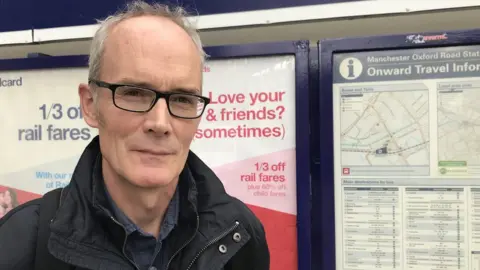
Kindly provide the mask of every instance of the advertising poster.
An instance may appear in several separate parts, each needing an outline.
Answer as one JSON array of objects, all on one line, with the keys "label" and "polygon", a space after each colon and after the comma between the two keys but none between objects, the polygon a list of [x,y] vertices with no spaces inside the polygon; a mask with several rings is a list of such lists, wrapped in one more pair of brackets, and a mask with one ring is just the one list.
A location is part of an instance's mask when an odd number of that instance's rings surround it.
[{"label": "advertising poster", "polygon": [[[295,129],[295,56],[275,56],[208,61],[204,69],[204,82],[203,95],[211,98],[211,103],[207,108],[192,145],[192,150],[214,170],[222,181],[228,193],[246,203],[264,224],[271,253],[271,270],[293,270],[297,268]],[[98,134],[97,130],[87,127],[80,110],[77,85],[86,81],[88,68],[52,69],[0,72],[0,110],[2,115],[0,140],[0,217],[14,207],[40,196],[48,191],[68,184],[74,168],[85,146]]]},{"label": "advertising poster", "polygon": [[0,111],[2,115],[0,129],[0,185],[9,190],[14,194],[20,204],[40,196],[50,190],[68,185],[74,168],[82,152],[91,139],[98,134],[96,130],[88,127],[84,121],[79,105],[78,84],[85,82],[88,72],[86,68],[73,68],[69,69],[54,69],[11,71],[0,71]]},{"label": "advertising poster", "polygon": [[211,103],[207,108],[192,148],[212,168],[223,182],[229,194],[247,203],[264,225],[271,254],[271,270],[297,270],[296,190],[295,129],[295,56],[270,56],[262,57],[210,61],[204,73],[204,95],[211,97]]},{"label": "advertising poster", "polygon": [[336,260],[337,269],[349,269],[368,270],[375,269],[448,270],[459,269],[480,270],[480,46],[447,47],[338,54],[334,54],[333,96],[334,112]]}]

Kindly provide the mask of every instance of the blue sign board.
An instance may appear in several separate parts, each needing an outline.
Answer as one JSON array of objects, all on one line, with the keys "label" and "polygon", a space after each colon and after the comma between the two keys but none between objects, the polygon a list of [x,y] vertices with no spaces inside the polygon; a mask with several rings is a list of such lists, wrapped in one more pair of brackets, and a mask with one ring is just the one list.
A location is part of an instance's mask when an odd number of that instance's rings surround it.
[{"label": "blue sign board", "polygon": [[319,97],[314,102],[312,115],[318,115],[311,134],[318,134],[313,143],[312,188],[312,209],[318,209],[318,213],[312,212],[312,255],[312,269],[336,270],[351,269],[436,269],[452,267],[469,269],[478,263],[477,215],[480,170],[479,123],[478,101],[480,97],[480,33],[477,29],[467,31],[423,33],[319,41]]}]

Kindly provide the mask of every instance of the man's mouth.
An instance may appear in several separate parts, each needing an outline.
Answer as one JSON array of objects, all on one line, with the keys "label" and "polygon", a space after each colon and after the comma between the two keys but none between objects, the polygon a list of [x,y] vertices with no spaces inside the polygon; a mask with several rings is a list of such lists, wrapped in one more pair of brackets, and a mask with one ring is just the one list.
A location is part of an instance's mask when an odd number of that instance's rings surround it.
[{"label": "man's mouth", "polygon": [[164,156],[173,155],[174,153],[174,151],[168,150],[162,150],[144,149],[136,150],[136,152],[138,152],[142,154],[156,156]]}]

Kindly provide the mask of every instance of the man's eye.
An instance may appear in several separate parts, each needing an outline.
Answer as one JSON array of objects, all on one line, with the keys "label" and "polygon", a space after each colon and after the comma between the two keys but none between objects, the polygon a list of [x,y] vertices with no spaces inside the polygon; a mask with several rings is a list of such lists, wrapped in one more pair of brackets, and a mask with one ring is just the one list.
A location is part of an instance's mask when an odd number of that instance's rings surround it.
[{"label": "man's eye", "polygon": [[178,95],[172,97],[172,99],[173,102],[185,103],[190,104],[194,103],[194,98],[189,96],[176,96]]},{"label": "man's eye", "polygon": [[141,94],[139,90],[134,89],[131,89],[124,91],[123,95],[124,93],[124,95],[133,96],[137,96]]},{"label": "man's eye", "polygon": [[126,96],[133,96],[133,97],[149,95],[150,93],[146,91],[140,89],[132,88],[124,88],[119,91],[120,96],[121,95]]}]

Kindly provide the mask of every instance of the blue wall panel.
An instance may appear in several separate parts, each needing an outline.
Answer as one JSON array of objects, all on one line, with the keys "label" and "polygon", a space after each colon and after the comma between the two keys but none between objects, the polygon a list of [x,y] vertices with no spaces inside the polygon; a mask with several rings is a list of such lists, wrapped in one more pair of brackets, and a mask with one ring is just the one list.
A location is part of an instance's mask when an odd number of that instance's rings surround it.
[{"label": "blue wall panel", "polygon": [[0,0],[0,32],[11,31],[23,30],[27,30],[32,29],[33,25],[33,16],[32,9],[34,0],[23,0],[19,1],[11,0]]},{"label": "blue wall panel", "polygon": [[[46,28],[93,24],[96,19],[100,19],[110,14],[120,8],[124,6],[127,0],[83,0],[79,1],[61,0],[0,0],[0,31],[24,30],[34,28]],[[350,2],[354,0],[248,0],[236,1],[214,0],[165,0],[156,2],[173,3],[179,3],[190,11],[202,15],[247,11],[321,4],[327,4],[341,2]],[[155,2],[152,0],[146,0],[149,2]]]}]

